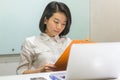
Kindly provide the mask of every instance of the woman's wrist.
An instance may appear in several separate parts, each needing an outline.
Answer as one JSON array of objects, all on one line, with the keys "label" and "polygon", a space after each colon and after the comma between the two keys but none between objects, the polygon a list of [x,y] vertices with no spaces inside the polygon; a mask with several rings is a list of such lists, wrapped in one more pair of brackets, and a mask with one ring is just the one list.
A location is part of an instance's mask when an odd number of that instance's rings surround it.
[{"label": "woman's wrist", "polygon": [[40,67],[40,68],[29,70],[24,71],[23,74],[29,74],[36,73],[45,72],[45,71],[44,67]]}]

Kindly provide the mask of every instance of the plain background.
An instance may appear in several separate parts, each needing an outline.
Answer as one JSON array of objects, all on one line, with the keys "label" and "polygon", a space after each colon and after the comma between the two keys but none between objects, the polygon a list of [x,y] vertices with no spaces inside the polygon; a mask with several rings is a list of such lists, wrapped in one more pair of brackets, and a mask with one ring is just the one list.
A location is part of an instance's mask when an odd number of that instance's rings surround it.
[{"label": "plain background", "polygon": [[90,0],[90,37],[92,41],[99,42],[119,42],[120,40],[120,0]]},{"label": "plain background", "polygon": [[[44,9],[49,2],[53,0],[0,0],[0,54],[16,54],[20,52],[20,48],[22,43],[25,39],[26,37],[35,36],[33,35],[38,35],[40,34],[39,27],[39,22]],[[55,1],[60,1],[66,3],[70,9],[71,10],[72,18],[72,23],[70,33],[67,35],[72,39],[84,39],[87,37],[89,37],[89,0],[57,0]]]}]

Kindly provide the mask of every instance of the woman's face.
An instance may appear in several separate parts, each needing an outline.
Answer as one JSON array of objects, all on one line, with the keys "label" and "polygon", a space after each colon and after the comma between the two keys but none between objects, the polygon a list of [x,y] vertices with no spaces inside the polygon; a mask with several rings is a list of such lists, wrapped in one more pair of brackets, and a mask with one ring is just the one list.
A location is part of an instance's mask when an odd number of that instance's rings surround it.
[{"label": "woman's face", "polygon": [[45,22],[44,23],[46,24],[46,28],[45,33],[52,37],[59,35],[64,29],[65,28],[67,19],[65,14],[61,12],[57,12],[53,14],[54,15],[49,18],[50,19],[45,19]]}]

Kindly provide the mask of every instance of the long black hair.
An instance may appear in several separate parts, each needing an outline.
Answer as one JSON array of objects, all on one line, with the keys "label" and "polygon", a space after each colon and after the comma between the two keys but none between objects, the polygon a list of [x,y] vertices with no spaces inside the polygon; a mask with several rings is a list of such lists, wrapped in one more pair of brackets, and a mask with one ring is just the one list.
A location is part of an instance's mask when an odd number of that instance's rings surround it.
[{"label": "long black hair", "polygon": [[58,12],[62,12],[66,15],[67,19],[67,22],[65,28],[59,35],[59,36],[63,36],[69,33],[72,20],[71,19],[71,13],[67,5],[61,2],[53,1],[49,3],[46,7],[44,11],[40,20],[39,27],[40,31],[44,33],[46,29],[46,24],[44,24],[44,20],[45,18],[48,19],[52,16],[53,16],[54,13]]}]

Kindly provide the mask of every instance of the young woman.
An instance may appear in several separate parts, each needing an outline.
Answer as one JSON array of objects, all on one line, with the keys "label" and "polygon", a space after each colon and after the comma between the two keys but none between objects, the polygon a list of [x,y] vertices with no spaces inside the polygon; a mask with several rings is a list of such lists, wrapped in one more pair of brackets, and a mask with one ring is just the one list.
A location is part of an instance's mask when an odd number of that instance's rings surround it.
[{"label": "young woman", "polygon": [[71,24],[71,14],[69,9],[67,5],[61,2],[51,1],[46,7],[44,11],[39,24],[39,28],[41,32],[40,35],[36,36],[34,36],[26,38],[22,46],[21,54],[20,55],[20,63],[16,71],[17,71],[17,74],[23,74],[38,73],[43,72],[56,71],[57,69],[57,68],[54,64],[61,55],[62,53],[71,41],[70,38],[66,37],[66,36],[69,32]]}]

